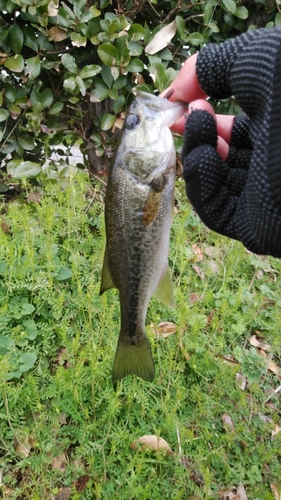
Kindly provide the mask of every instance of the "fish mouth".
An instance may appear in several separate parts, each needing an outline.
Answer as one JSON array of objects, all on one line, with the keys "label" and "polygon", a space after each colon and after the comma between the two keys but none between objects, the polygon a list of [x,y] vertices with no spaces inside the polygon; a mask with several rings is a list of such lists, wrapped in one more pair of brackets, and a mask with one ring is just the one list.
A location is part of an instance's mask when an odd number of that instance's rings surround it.
[{"label": "fish mouth", "polygon": [[170,127],[185,113],[186,106],[183,102],[177,101],[172,102],[165,98],[160,97],[138,89],[136,86],[132,91],[134,95],[136,100],[140,105],[148,108],[150,112],[155,113],[161,113],[161,119],[166,126]]}]

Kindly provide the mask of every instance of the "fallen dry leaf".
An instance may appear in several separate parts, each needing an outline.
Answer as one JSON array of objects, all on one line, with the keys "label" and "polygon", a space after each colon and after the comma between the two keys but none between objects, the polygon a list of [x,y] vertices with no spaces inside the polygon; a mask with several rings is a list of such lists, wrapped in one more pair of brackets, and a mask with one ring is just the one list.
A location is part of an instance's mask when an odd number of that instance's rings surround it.
[{"label": "fallen dry leaf", "polygon": [[247,383],[247,379],[242,374],[238,373],[236,375],[236,382],[239,388],[243,391],[246,389]]},{"label": "fallen dry leaf", "polygon": [[60,42],[61,41],[68,37],[67,33],[64,30],[57,26],[51,27],[47,34],[50,41]]},{"label": "fallen dry leaf", "polygon": [[4,233],[8,234],[12,234],[12,231],[8,224],[4,223],[6,222],[1,222],[1,228]]},{"label": "fallen dry leaf", "polygon": [[271,433],[273,439],[276,435],[278,435],[281,430],[281,428],[277,423],[274,428],[271,432]]},{"label": "fallen dry leaf", "polygon": [[263,351],[268,351],[269,349],[269,345],[264,343],[258,339],[256,335],[251,335],[253,336],[249,339],[249,343],[254,347],[255,347],[265,350]]},{"label": "fallen dry leaf", "polygon": [[31,448],[30,440],[29,436],[25,435],[27,436],[19,436],[15,437],[14,444],[14,451],[19,454],[23,457],[26,458],[29,456]]},{"label": "fallen dry leaf", "polygon": [[155,435],[144,435],[131,443],[129,447],[133,450],[138,450],[140,447],[143,451],[146,450],[154,450],[152,451],[166,450],[166,454],[169,456],[174,454],[174,453],[168,443],[162,438]]},{"label": "fallen dry leaf", "polygon": [[204,299],[204,294],[199,295],[195,293],[191,293],[189,299],[191,304],[192,304],[198,301],[203,301]]},{"label": "fallen dry leaf", "polygon": [[31,202],[35,203],[40,203],[42,200],[42,196],[40,192],[38,191],[34,191],[27,194],[27,200],[30,204]]},{"label": "fallen dry leaf", "polygon": [[202,249],[197,245],[196,244],[192,244],[192,247],[194,255],[193,261],[196,262],[203,260],[204,257]]},{"label": "fallen dry leaf", "polygon": [[54,500],[68,500],[70,498],[71,494],[71,488],[69,487],[64,487],[60,489],[56,495],[55,494]]},{"label": "fallen dry leaf", "polygon": [[204,486],[204,479],[200,471],[196,468],[195,467],[194,463],[187,457],[183,457],[182,456],[181,461],[184,466],[190,473],[190,477],[193,482],[198,486]]},{"label": "fallen dry leaf", "polygon": [[202,280],[206,279],[205,278],[204,274],[201,268],[198,266],[194,264],[195,265],[192,265],[193,270],[195,271],[200,278]]},{"label": "fallen dry leaf", "polygon": [[55,457],[54,456],[51,462],[52,468],[52,469],[57,470],[63,472],[65,471],[66,457],[64,452],[61,453]]},{"label": "fallen dry leaf", "polygon": [[268,366],[268,370],[275,374],[279,376],[281,376],[281,369],[276,363],[271,360],[263,349],[258,349],[258,351],[257,352],[267,360]]},{"label": "fallen dry leaf", "polygon": [[218,274],[219,270],[219,266],[217,264],[214,260],[210,260],[208,263],[208,266],[210,270],[213,274]]},{"label": "fallen dry leaf", "polygon": [[176,21],[173,21],[159,31],[156,34],[145,48],[145,52],[150,55],[152,55],[158,52],[167,46],[175,34],[176,32]]},{"label": "fallen dry leaf", "polygon": [[236,489],[236,487],[232,487],[229,491],[225,492],[223,492],[220,498],[222,499],[220,500],[248,500],[248,498],[246,492],[242,483],[240,483]]},{"label": "fallen dry leaf", "polygon": [[270,486],[272,492],[274,496],[274,500],[281,500],[281,485],[279,485],[276,483],[271,483]]},{"label": "fallen dry leaf", "polygon": [[90,478],[90,476],[85,474],[86,475],[81,476],[77,479],[75,480],[74,485],[75,483],[75,488],[78,493],[82,493],[86,487],[88,482],[89,482]]},{"label": "fallen dry leaf", "polygon": [[225,429],[230,432],[235,432],[235,428],[232,419],[229,414],[225,413],[222,415],[222,419]]},{"label": "fallen dry leaf", "polygon": [[156,328],[154,326],[154,333],[156,337],[159,337],[166,338],[173,334],[177,331],[177,325],[171,322],[166,321],[159,324],[158,324]]}]

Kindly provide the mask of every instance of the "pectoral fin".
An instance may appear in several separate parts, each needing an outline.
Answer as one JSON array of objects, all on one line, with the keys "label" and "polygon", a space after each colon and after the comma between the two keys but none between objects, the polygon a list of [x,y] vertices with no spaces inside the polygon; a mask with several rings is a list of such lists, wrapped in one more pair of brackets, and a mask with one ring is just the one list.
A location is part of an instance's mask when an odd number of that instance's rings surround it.
[{"label": "pectoral fin", "polygon": [[105,250],[104,261],[103,260],[102,276],[101,280],[100,295],[101,295],[107,290],[111,288],[114,288],[115,286],[113,282],[109,268],[107,250]]},{"label": "pectoral fin", "polygon": [[143,208],[143,223],[146,227],[150,225],[153,221],[157,215],[161,202],[162,196],[162,192],[157,191],[152,187],[149,191],[148,195]]},{"label": "pectoral fin", "polygon": [[169,306],[173,308],[175,307],[175,303],[171,280],[169,270],[167,265],[157,288],[154,294],[156,297]]}]

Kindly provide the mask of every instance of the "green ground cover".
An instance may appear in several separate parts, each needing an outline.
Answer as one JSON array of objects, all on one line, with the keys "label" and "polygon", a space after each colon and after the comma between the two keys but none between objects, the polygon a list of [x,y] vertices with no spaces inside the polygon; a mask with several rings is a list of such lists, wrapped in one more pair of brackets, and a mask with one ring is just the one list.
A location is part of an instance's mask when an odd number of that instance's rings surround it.
[{"label": "green ground cover", "polygon": [[[94,189],[82,171],[58,184],[48,180],[36,187],[27,185],[23,196],[1,205],[0,260],[0,498],[21,500],[112,499],[128,500],[224,499],[231,488],[243,484],[249,500],[277,500],[280,489],[281,433],[280,385],[281,345],[281,263],[278,259],[259,257],[248,253],[241,244],[212,233],[205,228],[186,201],[183,181],[178,179],[175,193],[176,209],[171,235],[170,261],[177,307],[173,311],[152,297],[147,318],[147,329],[156,363],[156,378],[152,384],[128,376],[114,393],[111,381],[111,371],[119,330],[119,304],[117,292],[112,289],[99,297],[100,279],[104,245],[103,183]],[[174,453],[129,448],[130,444],[143,435],[155,435],[166,440]],[[160,322],[170,322],[159,329]]]}]

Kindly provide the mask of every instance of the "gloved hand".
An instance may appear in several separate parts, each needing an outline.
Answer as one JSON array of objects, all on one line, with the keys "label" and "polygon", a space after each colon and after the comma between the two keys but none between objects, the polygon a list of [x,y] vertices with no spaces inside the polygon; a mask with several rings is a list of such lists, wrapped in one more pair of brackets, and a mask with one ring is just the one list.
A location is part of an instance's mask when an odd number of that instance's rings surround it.
[{"label": "gloved hand", "polygon": [[212,230],[241,241],[250,250],[256,253],[281,257],[281,28],[275,28],[251,31],[218,45],[212,44],[204,47],[198,56],[196,66],[197,78],[204,92],[214,98],[226,98],[234,94],[246,115],[236,117],[233,128],[229,154],[224,163],[216,150],[217,140],[217,133],[215,121],[211,115],[205,111],[198,110],[191,113],[186,124],[182,157],[187,194],[203,222]]}]

